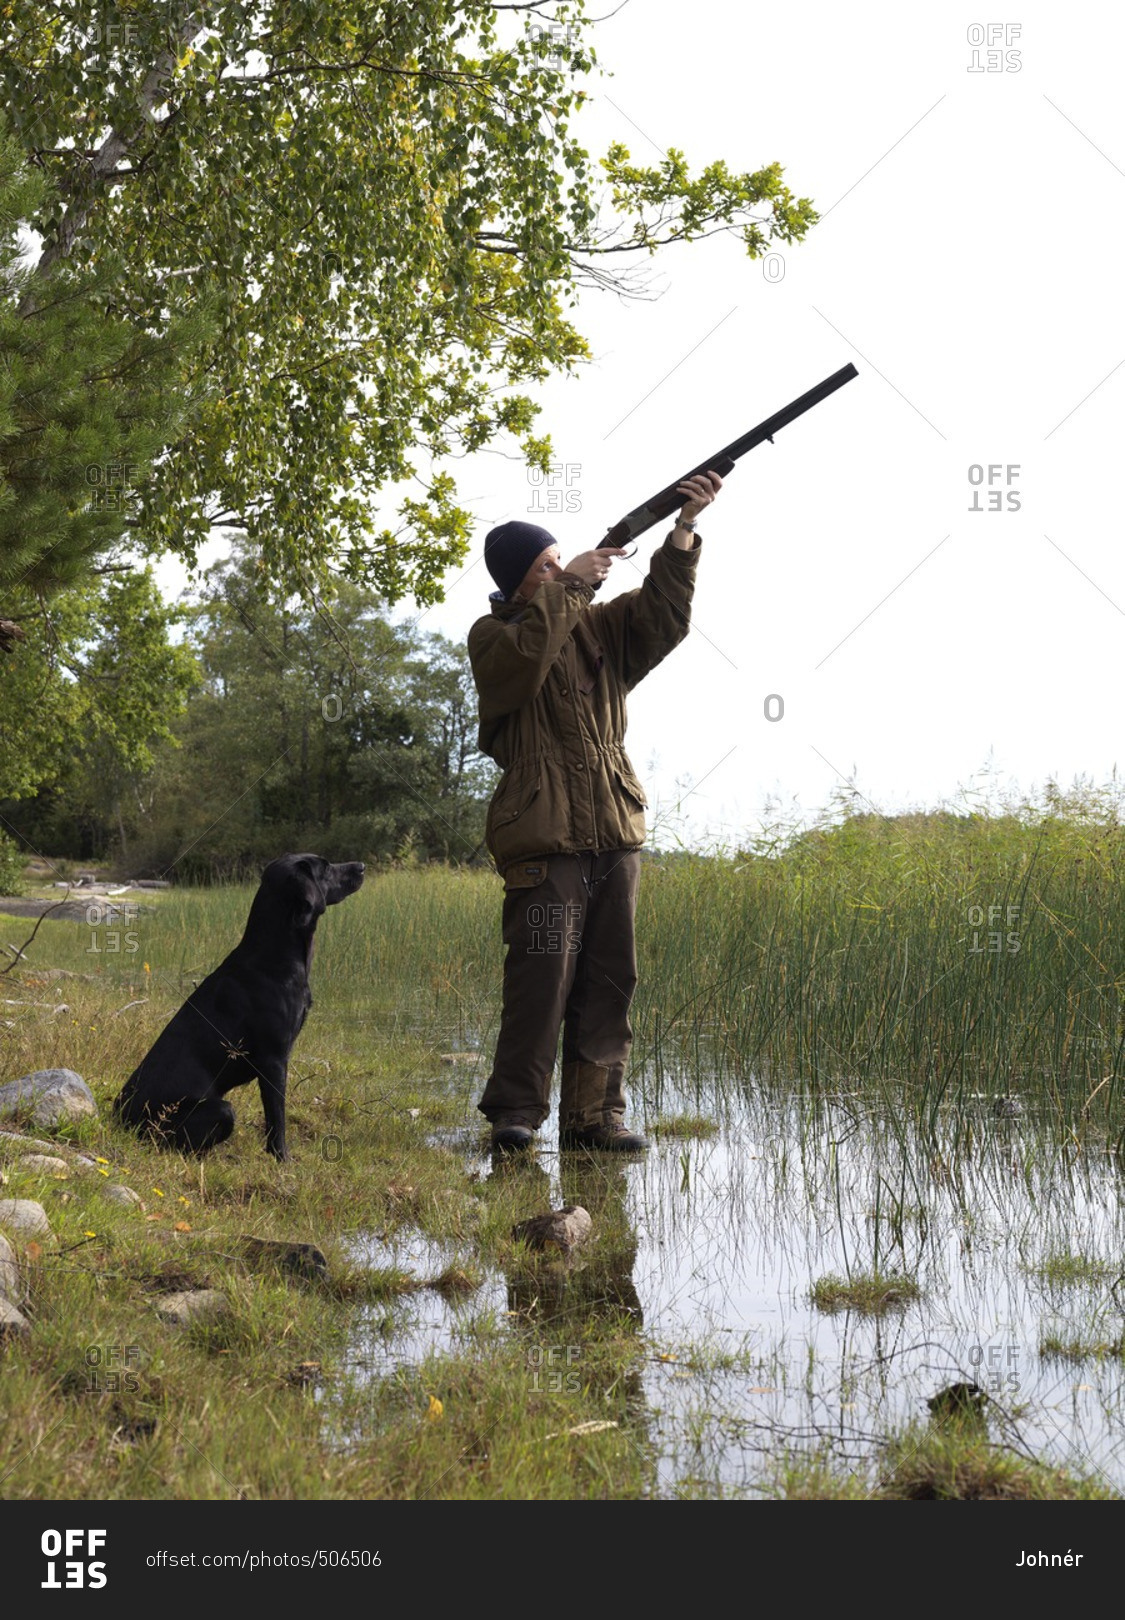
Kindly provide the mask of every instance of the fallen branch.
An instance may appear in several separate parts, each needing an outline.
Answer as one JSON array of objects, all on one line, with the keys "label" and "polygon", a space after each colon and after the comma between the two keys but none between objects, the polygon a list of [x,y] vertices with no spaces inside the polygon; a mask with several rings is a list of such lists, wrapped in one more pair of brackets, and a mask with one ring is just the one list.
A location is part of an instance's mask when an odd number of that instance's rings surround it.
[{"label": "fallen branch", "polygon": [[[70,895],[69,890],[66,898],[52,904],[41,913],[30,936],[19,949],[12,961],[0,970],[0,976],[12,971],[17,965],[34,940],[44,918],[55,910],[69,902]],[[7,949],[14,949],[10,945]]]}]

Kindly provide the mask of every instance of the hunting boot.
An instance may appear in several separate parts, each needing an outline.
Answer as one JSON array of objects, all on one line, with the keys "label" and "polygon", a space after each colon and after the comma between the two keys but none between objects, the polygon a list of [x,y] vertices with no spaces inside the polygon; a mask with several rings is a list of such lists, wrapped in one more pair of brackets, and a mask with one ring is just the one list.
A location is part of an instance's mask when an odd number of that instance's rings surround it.
[{"label": "hunting boot", "polygon": [[526,1151],[533,1146],[535,1138],[535,1128],[526,1116],[516,1113],[500,1113],[491,1122],[491,1148],[499,1152]]},{"label": "hunting boot", "polygon": [[624,1112],[619,1071],[607,1066],[583,1062],[563,1064],[561,1077],[559,1146],[562,1150],[581,1148],[622,1152],[642,1152],[650,1145],[643,1137],[627,1129],[623,1116]]}]

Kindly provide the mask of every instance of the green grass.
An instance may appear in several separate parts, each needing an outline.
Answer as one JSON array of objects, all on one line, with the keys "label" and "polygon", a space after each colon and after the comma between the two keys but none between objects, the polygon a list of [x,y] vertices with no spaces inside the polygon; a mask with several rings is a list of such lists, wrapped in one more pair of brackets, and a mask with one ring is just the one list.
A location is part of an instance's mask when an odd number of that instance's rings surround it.
[{"label": "green grass", "polygon": [[[188,992],[239,939],[252,892],[245,886],[146,893],[112,950],[107,926],[48,920],[5,985],[3,1081],[44,1066],[73,1067],[92,1085],[102,1117],[71,1127],[62,1138],[101,1157],[104,1171],[57,1181],[3,1160],[6,1197],[36,1197],[50,1213],[52,1236],[21,1249],[32,1335],[2,1350],[0,1465],[7,1495],[27,1497],[639,1497],[653,1492],[657,1439],[639,1391],[648,1349],[619,1287],[635,1243],[610,1180],[566,1190],[596,1215],[598,1244],[574,1271],[527,1262],[510,1239],[512,1223],[544,1209],[544,1183],[523,1165],[475,1180],[463,1155],[485,1139],[476,1106],[496,1035],[502,960],[499,881],[486,870],[373,871],[361,892],[322,919],[313,974],[315,1006],[290,1068],[290,1163],[278,1166],[262,1153],[260,1102],[248,1087],[233,1096],[238,1125],[229,1145],[201,1163],[158,1153],[109,1124],[111,1097]],[[671,1139],[713,1136],[728,1098],[795,1101],[806,1123],[800,1142],[776,1144],[779,1172],[833,1175],[842,1219],[874,1265],[811,1283],[817,1309],[881,1312],[919,1297],[903,1248],[926,1235],[928,1187],[950,1187],[973,1219],[966,1175],[990,1151],[1032,1187],[1044,1173],[1043,1139],[1079,1156],[1122,1139],[1118,1076],[1125,1033],[1117,976],[1125,951],[1121,830],[1107,813],[860,819],[800,839],[775,856],[667,857],[645,862],[637,926],[642,979],[633,1010],[636,1124]],[[1082,1494],[1086,1486],[1016,1458],[1010,1477],[934,1453],[927,1476],[898,1459],[878,1481],[794,1472],[784,1493]],[[357,1316],[386,1347],[435,1293],[459,1312],[455,1350],[382,1375],[354,1363]],[[253,1270],[237,1247],[246,1235],[315,1243],[329,1259],[328,1283]],[[835,1146],[862,1111],[902,1158],[875,1186],[850,1185]],[[220,1288],[232,1314],[217,1326],[169,1329],[154,1302],[175,1285]],[[1058,1252],[1030,1264],[1053,1287],[1112,1281],[1118,1268]],[[757,1351],[704,1345],[681,1352],[685,1372],[756,1375]],[[426,1239],[419,1266],[356,1259],[357,1238]],[[1019,913],[1001,951],[974,948],[972,916],[1012,905]],[[146,1207],[123,1210],[100,1197],[107,1179],[135,1187]],[[978,1095],[1019,1095],[1022,1119],[996,1121]],[[33,927],[0,905],[0,942],[21,945]],[[578,1349],[558,1384],[542,1377],[545,1350]],[[507,1309],[483,1305],[483,1283],[506,1278]],[[112,1385],[90,1375],[129,1352]],[[1093,1334],[1086,1352],[1117,1351]]]},{"label": "green grass", "polygon": [[1113,1339],[1075,1334],[1062,1335],[1057,1333],[1045,1334],[1039,1343],[1038,1352],[1042,1358],[1060,1360],[1077,1363],[1088,1360],[1120,1359],[1125,1357],[1125,1332]]},{"label": "green grass", "polygon": [[855,1274],[846,1278],[831,1274],[816,1280],[810,1291],[810,1299],[817,1309],[830,1313],[846,1309],[870,1315],[904,1307],[920,1297],[920,1288],[912,1278],[895,1273],[885,1274],[873,1272],[868,1274]]},{"label": "green grass", "polygon": [[696,1114],[660,1116],[647,1127],[650,1135],[654,1137],[709,1139],[719,1135],[719,1125],[714,1119]]},{"label": "green grass", "polygon": [[1099,1478],[1045,1465],[990,1440],[986,1434],[959,1427],[951,1430],[912,1425],[890,1436],[882,1449],[880,1465],[866,1472],[842,1469],[829,1451],[822,1449],[808,1455],[784,1454],[773,1470],[769,1494],[786,1500],[911,1501],[928,1500],[975,1501],[1118,1500]]},{"label": "green grass", "polygon": [[1114,1263],[1068,1252],[1054,1252],[1026,1265],[1026,1272],[1054,1289],[1074,1288],[1109,1281],[1121,1276],[1125,1270],[1121,1263]]}]

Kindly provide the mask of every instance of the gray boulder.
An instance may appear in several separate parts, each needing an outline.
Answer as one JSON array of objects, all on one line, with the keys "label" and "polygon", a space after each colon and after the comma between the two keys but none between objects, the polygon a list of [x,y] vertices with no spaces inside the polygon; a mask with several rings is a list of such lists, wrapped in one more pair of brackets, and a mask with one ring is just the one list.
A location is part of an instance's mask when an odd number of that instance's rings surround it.
[{"label": "gray boulder", "polygon": [[0,1199],[0,1228],[23,1233],[32,1236],[50,1234],[51,1229],[49,1219],[42,1205],[32,1200],[20,1199]]},{"label": "gray boulder", "polygon": [[68,1069],[49,1069],[34,1072],[0,1087],[0,1118],[25,1117],[40,1128],[57,1126],[70,1120],[98,1116],[97,1104],[90,1089],[80,1075]]}]

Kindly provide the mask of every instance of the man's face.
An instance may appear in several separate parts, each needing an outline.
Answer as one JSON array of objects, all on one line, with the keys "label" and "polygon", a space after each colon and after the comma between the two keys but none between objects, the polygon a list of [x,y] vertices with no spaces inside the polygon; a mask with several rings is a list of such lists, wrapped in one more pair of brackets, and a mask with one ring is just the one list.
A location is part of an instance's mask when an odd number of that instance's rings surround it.
[{"label": "man's face", "polygon": [[559,548],[557,544],[553,544],[539,554],[514,594],[513,600],[528,602],[542,583],[557,578],[563,571],[559,558]]}]

